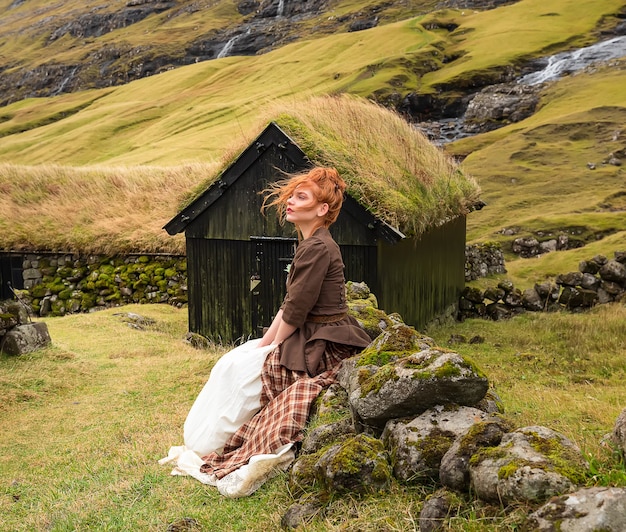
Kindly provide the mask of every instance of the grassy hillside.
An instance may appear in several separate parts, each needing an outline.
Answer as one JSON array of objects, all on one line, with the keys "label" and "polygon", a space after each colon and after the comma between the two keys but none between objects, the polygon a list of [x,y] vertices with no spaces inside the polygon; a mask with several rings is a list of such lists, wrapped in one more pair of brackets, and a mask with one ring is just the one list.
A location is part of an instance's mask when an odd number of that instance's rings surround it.
[{"label": "grassy hillside", "polygon": [[[441,14],[443,18],[461,24],[453,33],[438,29],[427,30],[420,22],[433,23],[432,16],[415,18],[358,32],[340,34],[287,45],[263,56],[251,57],[232,57],[191,65],[131,83],[125,86],[14,104],[2,109],[0,161],[22,164],[54,163],[75,165],[96,164],[180,164],[185,162],[214,160],[234,136],[242,135],[270,100],[348,91],[359,96],[370,96],[379,91],[433,90],[436,85],[452,80],[456,83],[468,82],[475,73],[535,56],[573,41],[586,41],[601,18],[617,11],[623,2],[616,0],[600,0],[581,12],[575,0],[557,0],[550,5],[551,16],[546,18],[544,9],[538,9],[536,0],[525,0],[514,5],[469,16],[460,11]],[[445,63],[440,61],[463,53],[459,59]],[[437,72],[424,75],[424,69],[438,68]],[[503,46],[502,35],[510,45]],[[539,36],[529,40],[528,33]]]},{"label": "grassy hillside", "polygon": [[[155,12],[134,23],[105,32],[103,22],[107,16],[128,8],[143,8],[147,2],[129,2],[125,0],[114,0],[104,3],[97,0],[70,0],[54,3],[44,0],[31,0],[24,2],[0,0],[0,58],[14,68],[24,65],[32,67],[47,63],[80,62],[88,55],[104,47],[123,45],[138,50],[149,46],[156,53],[164,53],[173,56],[184,54],[185,49],[192,41],[238,25],[250,18],[237,10],[237,2],[226,0],[203,1],[181,0],[174,6],[161,12]],[[324,12],[311,14],[303,20],[290,22],[294,30],[291,39],[298,39],[346,31],[352,16],[376,10],[383,24],[407,18],[412,14],[430,11],[437,2],[430,0],[413,0],[406,2],[390,2],[383,6],[376,0],[330,0]],[[83,27],[92,18],[101,22],[101,35],[85,37],[72,34],[68,26],[79,18],[83,17]],[[127,61],[128,57],[121,57],[120,64]],[[20,58],[13,61],[8,58]]]},{"label": "grassy hillside", "polygon": [[[0,186],[5,192],[0,204],[0,228],[16,227],[0,246],[18,248],[42,241],[77,249],[101,237],[100,248],[181,249],[159,227],[176,213],[184,199],[238,147],[250,141],[256,126],[275,102],[298,102],[315,95],[346,92],[372,98],[415,90],[426,92],[469,86],[506,68],[518,68],[524,59],[591,42],[602,28],[614,23],[623,2],[616,0],[582,3],[571,0],[556,0],[547,7],[536,0],[525,0],[490,11],[476,12],[448,10],[383,25],[364,31],[338,34],[297,42],[257,57],[231,57],[187,66],[122,86],[39,99],[24,100],[0,109]],[[539,231],[573,231],[582,234],[595,252],[609,254],[623,243],[623,169],[601,163],[610,152],[624,148],[624,134],[613,139],[615,132],[625,129],[624,71],[618,63],[559,81],[544,90],[538,113],[524,121],[450,145],[450,153],[466,156],[463,167],[478,180],[488,207],[468,217],[468,237],[470,241],[499,240],[507,247],[511,239],[498,233],[504,227],[518,226],[521,235]],[[37,193],[6,198],[6,190],[33,189],[40,172],[55,175],[54,165],[61,165],[66,178],[43,187],[58,191],[47,195],[52,214],[56,195],[79,214],[72,217],[71,230],[59,230],[58,223],[36,222]],[[507,257],[512,278],[530,283],[529,262]],[[559,254],[559,266],[575,270],[581,249]],[[531,261],[540,278],[553,271],[552,256]],[[64,186],[83,180],[91,183],[88,194],[60,193]],[[107,236],[114,227],[127,227],[122,240]],[[330,7],[352,11],[363,4],[346,2]],[[126,176],[115,186],[110,176],[115,174]],[[160,22],[185,26],[182,15],[177,21]],[[596,162],[596,170],[588,170],[587,162]],[[127,205],[136,205],[130,218]]]}]

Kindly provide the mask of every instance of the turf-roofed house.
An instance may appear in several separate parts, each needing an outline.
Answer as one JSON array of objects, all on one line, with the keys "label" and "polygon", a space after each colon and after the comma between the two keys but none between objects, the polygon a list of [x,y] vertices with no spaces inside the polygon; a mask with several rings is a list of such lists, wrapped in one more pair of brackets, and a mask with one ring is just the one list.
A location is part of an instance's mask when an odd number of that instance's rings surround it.
[{"label": "turf-roofed house", "polygon": [[314,98],[273,110],[259,127],[260,135],[236,151],[240,155],[206,182],[208,186],[163,227],[171,235],[185,232],[188,276],[190,330],[214,340],[229,342],[260,336],[263,328],[269,325],[284,296],[287,272],[297,241],[292,225],[281,226],[273,212],[261,214],[262,192],[272,182],[314,165],[335,166],[348,184],[347,195],[341,214],[330,230],[343,252],[346,280],[366,283],[377,297],[381,310],[400,313],[405,322],[418,328],[455,307],[464,284],[466,216],[479,202],[479,186],[458,165],[397,114],[364,100],[346,96]]}]

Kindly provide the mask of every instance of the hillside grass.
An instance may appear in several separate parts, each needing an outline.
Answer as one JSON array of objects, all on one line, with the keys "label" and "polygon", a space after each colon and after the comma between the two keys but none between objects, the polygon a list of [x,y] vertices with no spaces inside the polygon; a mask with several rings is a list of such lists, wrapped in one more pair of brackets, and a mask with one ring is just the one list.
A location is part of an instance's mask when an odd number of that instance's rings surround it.
[{"label": "hillside grass", "polygon": [[547,3],[542,0],[524,0],[486,12],[462,11],[446,11],[429,15],[425,21],[444,23],[453,22],[459,25],[448,37],[449,44],[446,48],[447,54],[460,57],[443,68],[423,76],[423,86],[435,88],[440,85],[467,85],[473,77],[483,77],[496,67],[504,65],[519,66],[527,59],[541,55],[550,55],[564,49],[585,46],[598,39],[594,32],[606,17],[617,13],[623,5],[622,0],[600,0],[592,4],[575,0],[558,0]]},{"label": "hillside grass", "polygon": [[[12,104],[2,110],[0,161],[29,165],[47,163],[78,165],[99,164],[151,164],[168,165],[199,161],[210,162],[218,159],[226,146],[250,127],[271,101],[345,92],[375,98],[394,93],[401,95],[416,89],[426,93],[447,80],[471,79],[477,71],[510,65],[514,58],[537,56],[547,50],[586,40],[599,20],[618,11],[621,2],[610,0],[586,3],[584,12],[571,0],[556,0],[549,5],[552,16],[546,17],[544,8],[536,10],[536,0],[523,0],[513,5],[479,13],[448,12],[461,25],[451,34],[439,29],[426,30],[422,23],[433,22],[428,15],[379,26],[369,30],[312,38],[287,45],[259,57],[230,57],[187,66],[118,87],[90,91],[95,99],[88,107],[51,123],[51,117],[59,115],[36,100]],[[67,109],[76,109],[75,94],[42,99],[58,108],[68,99]],[[28,113],[28,131],[15,132],[25,122],[24,113]],[[458,54],[463,56],[456,60],[443,61]],[[531,29],[536,38],[526,38]],[[516,20],[514,28],[506,20]],[[461,44],[455,36],[464,36]],[[507,45],[501,44],[504,33]],[[557,24],[562,19],[571,23]]]},{"label": "hillside grass", "polygon": [[[157,464],[171,446],[182,444],[182,425],[190,406],[207,379],[211,367],[227,346],[197,351],[183,340],[188,327],[186,310],[163,305],[133,305],[92,313],[45,319],[53,341],[50,348],[19,357],[0,356],[0,507],[4,530],[160,530],[184,518],[194,518],[203,530],[243,531],[278,530],[282,514],[294,501],[288,489],[286,474],[272,479],[250,498],[231,500],[192,479],[170,476],[170,467]],[[427,331],[440,344],[472,358],[480,366],[503,401],[507,416],[518,426],[540,424],[558,430],[578,444],[594,467],[587,484],[626,486],[625,468],[603,440],[626,403],[626,347],[623,328],[626,306],[606,305],[582,314],[528,314],[503,322],[475,320]],[[302,529],[310,531],[415,531],[423,500],[436,486],[407,487],[396,483],[389,494],[363,498],[344,497],[331,500],[327,511]],[[493,531],[515,529],[529,512],[528,506],[502,508],[472,502],[450,521],[448,531]],[[484,337],[484,343],[447,344],[451,334]],[[155,321],[141,330],[129,326],[129,311]]]},{"label": "hillside grass", "polygon": [[[607,164],[610,155],[626,150],[626,95],[622,88],[626,82],[626,62],[614,61],[609,65],[566,77],[544,88],[540,106],[534,115],[521,122],[508,125],[498,130],[461,140],[446,147],[446,151],[454,155],[467,154],[462,167],[479,181],[486,207],[468,216],[467,237],[470,242],[500,242],[507,259],[508,276],[523,289],[561,273],[577,270],[579,262],[599,254],[612,258],[614,251],[626,249],[626,220],[624,216],[626,191],[624,167]],[[545,241],[560,234],[566,234],[571,242],[584,247],[545,255],[531,259],[519,259],[510,252],[514,238],[532,236]],[[514,236],[503,234],[504,229],[514,229]]]}]

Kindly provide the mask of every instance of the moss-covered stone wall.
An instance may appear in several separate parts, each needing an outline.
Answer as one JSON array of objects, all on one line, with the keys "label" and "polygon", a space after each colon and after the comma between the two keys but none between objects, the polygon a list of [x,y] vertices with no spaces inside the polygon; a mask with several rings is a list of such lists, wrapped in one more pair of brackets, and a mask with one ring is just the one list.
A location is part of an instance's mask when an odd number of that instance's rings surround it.
[{"label": "moss-covered stone wall", "polygon": [[167,303],[182,307],[187,302],[187,275],[186,258],[179,256],[147,255],[117,256],[81,256],[70,254],[26,254],[23,258],[24,288],[19,295],[29,303],[35,314],[43,316],[55,316],[132,303]]}]

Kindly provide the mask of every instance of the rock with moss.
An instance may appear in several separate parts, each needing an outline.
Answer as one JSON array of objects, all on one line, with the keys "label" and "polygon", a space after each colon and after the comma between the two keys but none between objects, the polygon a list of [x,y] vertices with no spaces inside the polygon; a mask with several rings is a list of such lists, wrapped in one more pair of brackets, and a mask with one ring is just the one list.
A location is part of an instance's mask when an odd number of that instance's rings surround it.
[{"label": "rock with moss", "polygon": [[398,321],[392,316],[388,316],[384,311],[379,309],[377,299],[375,295],[371,293],[369,287],[363,282],[358,283],[349,280],[346,284],[346,298],[349,312],[372,339],[376,338],[381,333]]},{"label": "rock with moss", "polygon": [[16,326],[20,323],[19,314],[11,311],[8,306],[5,302],[0,302],[0,335],[3,335],[8,330]]},{"label": "rock with moss", "polygon": [[542,502],[553,496],[569,492],[584,481],[589,467],[577,446],[563,435],[548,428],[540,426],[528,426],[505,435],[498,446],[480,449],[470,460],[470,480],[472,488],[478,497],[482,500],[507,504],[515,502],[533,503]]},{"label": "rock with moss", "polygon": [[355,435],[355,430],[350,417],[346,417],[338,421],[331,423],[320,425],[308,431],[303,440],[301,450],[302,454],[310,454],[315,453],[327,446],[339,443]]},{"label": "rock with moss", "polygon": [[319,473],[316,465],[324,450],[319,450],[315,453],[309,454],[300,454],[297,459],[293,464],[290,470],[288,483],[290,492],[293,496],[298,497],[307,493],[314,493],[320,491]]},{"label": "rock with moss", "polygon": [[333,383],[319,395],[313,406],[313,411],[311,416],[317,419],[320,423],[328,423],[336,421],[341,418],[350,414],[348,396],[346,390],[337,383]]},{"label": "rock with moss", "polygon": [[440,348],[430,347],[432,340],[419,335],[408,326],[400,326],[381,334],[361,355],[345,361],[339,376],[341,384],[347,389],[352,411],[359,424],[382,429],[388,420],[419,415],[431,407],[453,403],[471,407],[482,400],[488,390],[488,380],[472,361],[456,353]]},{"label": "rock with moss", "polygon": [[474,408],[455,405],[450,405],[446,407],[440,406],[430,409],[413,419],[400,419],[389,421],[385,427],[381,438],[392,457],[392,464],[394,476],[400,480],[412,483],[430,482],[438,478],[441,461],[443,457],[458,437],[463,434],[476,422],[487,419],[488,414]]},{"label": "rock with moss", "polygon": [[620,532],[626,529],[625,523],[626,511],[626,487],[593,487],[591,488],[584,488],[575,492],[555,497],[529,516],[524,528],[528,531],[539,532],[552,532],[558,530],[572,532],[588,532],[592,531],[603,532]]},{"label": "rock with moss", "polygon": [[318,472],[318,477],[326,492],[333,494],[360,494],[375,493],[387,490],[390,486],[392,476],[387,454],[381,441],[363,434],[359,434],[337,445],[333,446],[322,454],[315,466]]},{"label": "rock with moss", "polygon": [[442,458],[439,470],[439,479],[442,485],[457,491],[467,491],[470,485],[469,462],[472,456],[482,448],[498,446],[505,434],[512,430],[510,423],[500,416],[490,416],[484,420],[474,423],[460,436],[454,442]]}]

